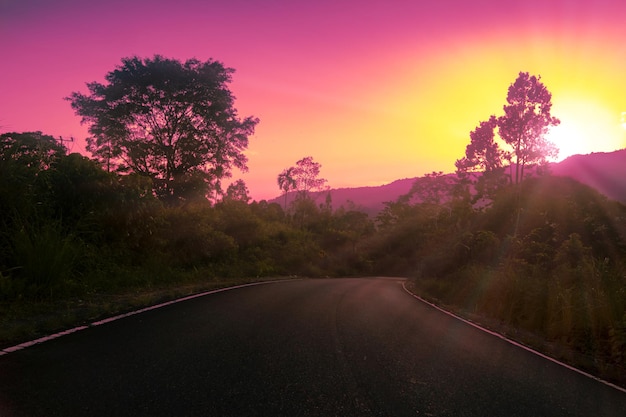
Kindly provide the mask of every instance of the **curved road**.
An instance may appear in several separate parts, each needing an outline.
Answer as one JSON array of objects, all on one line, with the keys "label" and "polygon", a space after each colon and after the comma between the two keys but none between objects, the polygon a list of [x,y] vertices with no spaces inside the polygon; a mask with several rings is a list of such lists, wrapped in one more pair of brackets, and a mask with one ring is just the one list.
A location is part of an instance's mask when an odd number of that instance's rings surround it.
[{"label": "curved road", "polygon": [[0,416],[438,416],[626,416],[626,394],[512,345],[425,305],[405,292],[399,279],[329,279],[290,281],[244,287],[203,296],[88,329],[0,357]]}]

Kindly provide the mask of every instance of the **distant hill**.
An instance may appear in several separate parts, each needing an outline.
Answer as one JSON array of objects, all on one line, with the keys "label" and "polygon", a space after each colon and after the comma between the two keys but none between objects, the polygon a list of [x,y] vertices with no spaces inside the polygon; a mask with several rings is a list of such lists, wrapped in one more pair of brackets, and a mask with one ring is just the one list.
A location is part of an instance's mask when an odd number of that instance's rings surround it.
[{"label": "distant hill", "polygon": [[[384,203],[388,201],[395,201],[399,196],[408,192],[414,182],[418,177],[397,180],[385,185],[375,186],[330,189],[329,191],[324,191],[312,193],[315,201],[319,204],[323,204],[328,193],[331,192],[332,203],[332,207],[336,209],[343,206],[346,210],[355,209],[368,213],[370,216],[374,216],[384,208]],[[280,196],[268,201],[271,203],[277,203],[284,207],[285,201],[285,196]],[[292,192],[287,195],[287,206],[291,203],[295,197],[296,193]]]},{"label": "distant hill", "polygon": [[594,188],[609,198],[626,204],[626,149],[605,153],[593,153],[585,155],[575,155],[568,158],[559,163],[553,164],[551,168],[553,175],[571,177],[582,183]]},{"label": "distant hill", "polygon": [[[596,153],[572,156],[558,163],[551,164],[552,175],[570,177],[584,184],[591,186],[609,198],[626,204],[626,149],[605,153]],[[414,182],[418,177],[397,180],[386,185],[376,186],[331,189],[332,206],[336,209],[342,206],[346,209],[357,209],[374,216],[384,208],[384,202],[396,200],[399,196],[407,193]],[[312,193],[314,198],[318,204],[324,204],[328,191]],[[282,206],[286,203],[284,196],[280,196],[268,201]],[[295,198],[295,193],[288,193],[287,198],[287,205]]]}]

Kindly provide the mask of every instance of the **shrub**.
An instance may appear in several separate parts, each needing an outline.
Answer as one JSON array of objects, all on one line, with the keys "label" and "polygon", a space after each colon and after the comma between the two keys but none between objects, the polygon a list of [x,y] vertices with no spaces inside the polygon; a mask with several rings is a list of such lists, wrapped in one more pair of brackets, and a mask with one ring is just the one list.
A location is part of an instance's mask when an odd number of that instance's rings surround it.
[{"label": "shrub", "polygon": [[14,279],[13,291],[18,291],[20,295],[42,299],[67,295],[71,285],[76,285],[74,273],[78,257],[85,250],[82,242],[74,236],[65,232],[59,223],[48,223],[40,225],[23,224],[11,237],[11,256],[13,271],[10,276]]}]

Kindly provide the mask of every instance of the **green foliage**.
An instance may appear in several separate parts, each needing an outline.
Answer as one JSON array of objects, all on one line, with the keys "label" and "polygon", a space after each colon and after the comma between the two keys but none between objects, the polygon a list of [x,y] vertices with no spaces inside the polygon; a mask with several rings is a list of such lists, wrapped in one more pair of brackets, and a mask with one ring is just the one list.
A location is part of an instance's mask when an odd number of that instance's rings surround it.
[{"label": "green foliage", "polygon": [[297,191],[297,199],[304,200],[308,200],[310,191],[320,190],[327,181],[326,179],[319,177],[321,168],[321,164],[314,161],[310,155],[297,161],[295,166],[284,169],[277,177],[277,181],[279,188],[285,193],[285,210],[287,203],[287,194],[291,191]]},{"label": "green foliage", "polygon": [[[570,179],[545,176],[527,180],[516,186],[501,186],[494,192],[491,207],[473,211],[467,184],[436,172],[426,176],[396,202],[388,202],[374,221],[358,210],[332,207],[332,199],[320,203],[301,193],[287,211],[281,205],[248,201],[244,182],[234,183],[220,203],[211,204],[207,199],[189,198],[184,205],[164,205],[153,193],[153,179],[139,174],[121,175],[104,171],[97,163],[77,154],[66,155],[53,138],[38,134],[2,136],[6,147],[0,168],[8,180],[0,186],[0,200],[8,212],[0,221],[0,298],[3,302],[52,301],[133,289],[142,290],[182,283],[187,279],[211,281],[239,277],[386,275],[412,276],[427,295],[468,313],[481,315],[569,346],[584,355],[623,365],[626,342],[626,294],[625,207]],[[52,149],[37,155],[38,146]],[[18,185],[27,191],[16,195]]]},{"label": "green foliage", "polygon": [[53,169],[49,173],[49,184],[52,197],[49,206],[54,216],[72,224],[87,220],[89,216],[117,199],[119,191],[115,185],[116,180],[115,176],[105,172],[93,161],[76,153],[74,153],[60,159]]},{"label": "green foliage", "polygon": [[234,70],[212,59],[205,62],[193,59],[182,62],[157,55],[150,59],[124,58],[121,65],[106,75],[107,85],[96,82],[87,83],[89,94],[74,92],[68,99],[76,112],[89,127],[88,149],[108,171],[139,174],[151,177],[156,194],[163,199],[171,202],[188,201],[203,197],[212,192],[221,193],[220,179],[230,176],[232,168],[246,170],[247,159],[243,152],[247,147],[249,138],[259,120],[252,117],[240,119],[234,106],[234,98],[228,87]]},{"label": "green foliage", "polygon": [[507,95],[507,103],[504,107],[504,115],[498,119],[499,134],[503,141],[511,147],[510,154],[515,166],[514,184],[519,184],[524,178],[524,168],[530,164],[544,165],[547,159],[557,155],[558,151],[554,145],[545,138],[549,128],[557,125],[561,122],[551,115],[551,94],[541,81],[541,77],[533,76],[526,72],[520,72],[517,79],[509,87]]},{"label": "green foliage", "polygon": [[37,132],[13,133],[0,134],[0,212],[5,215],[18,213],[23,216],[32,215],[47,209],[51,194],[49,174],[65,153],[65,148],[54,137]]},{"label": "green foliage", "polygon": [[501,172],[506,158],[506,153],[500,149],[495,139],[495,131],[498,122],[495,116],[491,116],[489,120],[481,122],[475,130],[470,133],[470,143],[466,148],[465,156],[454,163],[457,168],[457,172],[461,174],[466,174],[470,172],[478,172],[490,174],[497,172]]},{"label": "green foliage", "polygon": [[613,361],[622,367],[626,366],[626,312],[621,320],[614,322],[610,328],[609,332],[609,336],[611,351],[611,357]]},{"label": "green foliage", "polygon": [[[563,344],[582,358],[578,365],[599,371],[598,364],[624,364],[624,319],[626,312],[626,252],[624,246],[623,222],[626,212],[626,207],[609,201],[595,191],[567,178],[542,177],[527,180],[519,187],[511,186],[500,191],[491,208],[475,214],[453,246],[456,231],[443,228],[428,240],[428,251],[422,251],[415,244],[412,259],[422,259],[423,268],[414,270],[417,286],[428,295],[469,314],[477,314],[507,326],[537,335],[546,340]],[[603,373],[611,365],[602,365]],[[594,358],[595,362],[584,358]]]},{"label": "green foliage", "polygon": [[234,200],[241,201],[247,204],[250,200],[249,191],[245,183],[242,179],[240,179],[229,185],[228,189],[227,187],[226,195],[223,197],[228,200]]},{"label": "green foliage", "polygon": [[8,256],[10,288],[4,288],[10,295],[20,297],[33,297],[38,299],[64,296],[73,289],[75,276],[74,272],[81,254],[84,250],[84,246],[81,241],[74,236],[65,232],[59,223],[34,224],[22,223],[14,231],[10,237],[10,248]]},{"label": "green foliage", "polygon": [[489,264],[499,257],[501,246],[500,240],[493,231],[477,230],[478,231],[466,233],[459,244],[461,248],[459,248],[464,254],[468,263],[481,264]]},{"label": "green foliage", "polygon": [[[519,185],[525,178],[525,167],[532,165],[538,166],[537,172],[543,172],[549,158],[554,157],[558,154],[558,149],[546,137],[549,128],[557,125],[561,122],[551,115],[551,94],[538,77],[525,72],[520,72],[517,79],[509,87],[506,99],[507,103],[503,108],[505,114],[497,118],[493,115],[486,121],[481,122],[477,128],[470,133],[470,142],[465,149],[465,156],[456,161],[457,174],[462,180],[474,183],[478,197],[486,197],[491,199],[506,182],[505,167],[509,164],[510,174],[509,181]],[[471,181],[472,173],[479,173],[478,179]],[[496,140],[495,131],[498,127],[499,140]],[[508,148],[503,150],[501,144]]]},{"label": "green foliage", "polygon": [[421,294],[455,308],[464,314],[477,315],[522,334],[531,334],[550,343],[566,346],[565,355],[579,366],[615,378],[624,364],[626,301],[626,258],[624,225],[626,207],[610,201],[592,189],[567,178],[545,176],[527,180],[520,184],[501,187],[493,196],[494,200],[490,207],[477,211],[467,212],[467,199],[459,199],[456,206],[451,204],[454,200],[454,189],[434,205],[435,199],[414,203],[407,197],[388,203],[377,219],[378,231],[364,242],[375,273],[412,275]]},{"label": "green foliage", "polygon": [[453,194],[453,190],[456,185],[456,178],[443,175],[443,172],[433,172],[415,180],[411,188],[407,194],[401,197],[401,201],[415,199],[419,202],[434,205],[445,205]]}]

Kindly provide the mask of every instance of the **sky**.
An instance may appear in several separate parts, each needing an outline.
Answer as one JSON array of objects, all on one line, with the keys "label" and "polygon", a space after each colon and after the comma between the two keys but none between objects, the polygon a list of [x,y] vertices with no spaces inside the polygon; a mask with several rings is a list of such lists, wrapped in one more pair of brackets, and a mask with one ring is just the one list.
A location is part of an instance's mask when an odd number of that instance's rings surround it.
[{"label": "sky", "polygon": [[257,116],[260,120],[247,151],[249,172],[235,172],[231,181],[244,178],[253,200],[269,199],[278,196],[277,174],[307,155],[322,165],[321,174],[332,188],[380,185],[437,171],[454,172],[454,162],[463,156],[471,131],[492,114],[501,115],[508,87],[522,70],[539,76],[552,95],[552,113],[562,121],[549,135],[561,150],[559,160],[570,155],[612,151],[626,147],[626,73],[626,4],[623,0],[567,1],[533,0],[422,1],[412,0],[323,0],[309,1],[287,0],[136,0],[0,0],[0,132],[37,131],[75,141],[66,143],[71,151],[85,153],[86,128],[64,98],[76,91],[87,93],[86,82],[104,82],[104,76],[120,64],[123,57],[151,57],[157,54],[176,59],[215,59],[236,70],[231,86],[239,116]]}]

